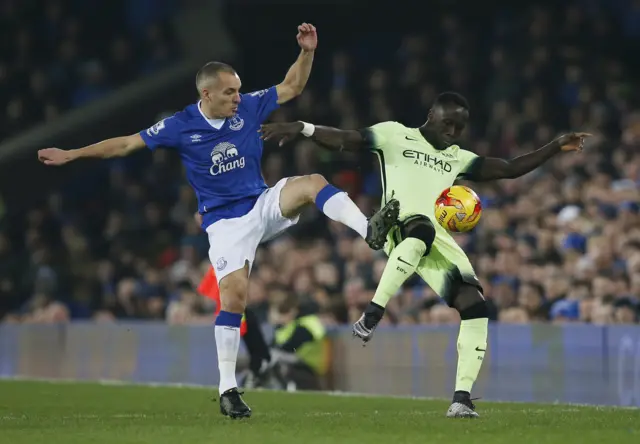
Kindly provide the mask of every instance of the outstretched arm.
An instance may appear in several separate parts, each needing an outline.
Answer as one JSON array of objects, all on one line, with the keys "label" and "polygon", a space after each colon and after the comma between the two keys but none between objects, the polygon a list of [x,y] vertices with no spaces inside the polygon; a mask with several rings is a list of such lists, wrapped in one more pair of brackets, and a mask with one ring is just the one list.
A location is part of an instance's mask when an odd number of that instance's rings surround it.
[{"label": "outstretched arm", "polygon": [[[342,150],[353,151],[361,149],[366,146],[365,138],[361,132],[356,130],[344,130],[332,127],[322,126],[307,125],[306,129],[313,128],[313,133],[309,137],[320,145],[328,149],[342,151]],[[304,133],[305,126],[303,122],[303,135]]]},{"label": "outstretched arm", "polygon": [[497,158],[485,157],[481,157],[477,158],[467,171],[463,175],[464,178],[473,181],[486,181],[504,179],[513,179],[524,175],[532,171],[540,166],[557,154],[563,151],[582,151],[585,138],[591,135],[587,133],[570,133],[559,137],[548,144],[534,151],[509,160]]},{"label": "outstretched arm", "polygon": [[325,148],[338,151],[345,150],[354,151],[362,148],[366,146],[366,142],[365,137],[361,131],[353,130],[344,130],[336,128],[309,124],[304,122],[298,121],[299,122],[277,123],[262,125],[260,131],[264,140],[273,140],[278,141],[281,146],[301,133]]},{"label": "outstretched arm", "polygon": [[315,27],[310,24],[304,23],[298,27],[298,31],[297,39],[301,49],[300,55],[296,61],[290,68],[282,82],[276,86],[278,98],[277,103],[280,104],[286,103],[302,93],[309,78],[312,67],[314,56],[314,52],[317,46],[317,35]]},{"label": "outstretched arm", "polygon": [[80,158],[100,158],[105,159],[109,158],[126,156],[135,151],[147,147],[140,134],[135,134],[129,136],[119,137],[108,139],[98,143],[81,148],[72,150],[63,150],[56,148],[51,148],[43,149],[38,151],[38,159],[46,165],[59,166]]}]

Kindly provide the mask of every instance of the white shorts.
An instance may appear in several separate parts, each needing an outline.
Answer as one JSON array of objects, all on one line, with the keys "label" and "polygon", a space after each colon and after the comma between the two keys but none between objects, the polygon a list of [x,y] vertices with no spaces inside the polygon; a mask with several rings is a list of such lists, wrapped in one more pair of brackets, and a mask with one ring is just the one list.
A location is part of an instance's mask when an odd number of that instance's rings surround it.
[{"label": "white shorts", "polygon": [[237,218],[220,220],[209,226],[206,230],[209,241],[209,258],[214,268],[218,282],[227,275],[244,267],[248,261],[250,270],[259,244],[275,237],[298,222],[299,216],[292,219],[285,218],[282,214],[280,207],[280,194],[288,179],[284,178],[277,182],[275,186],[266,190],[260,195],[251,211],[245,215]]}]

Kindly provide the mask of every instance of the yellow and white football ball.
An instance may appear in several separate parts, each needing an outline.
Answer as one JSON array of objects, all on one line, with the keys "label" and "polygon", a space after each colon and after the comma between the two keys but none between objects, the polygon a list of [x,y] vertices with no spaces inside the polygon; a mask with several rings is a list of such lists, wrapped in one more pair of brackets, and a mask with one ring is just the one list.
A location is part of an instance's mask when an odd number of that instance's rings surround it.
[{"label": "yellow and white football ball", "polygon": [[472,230],[480,220],[482,212],[482,204],[477,194],[471,189],[465,186],[455,185],[444,190],[436,200],[435,205],[435,216],[437,221],[442,227],[451,232],[466,232]]}]

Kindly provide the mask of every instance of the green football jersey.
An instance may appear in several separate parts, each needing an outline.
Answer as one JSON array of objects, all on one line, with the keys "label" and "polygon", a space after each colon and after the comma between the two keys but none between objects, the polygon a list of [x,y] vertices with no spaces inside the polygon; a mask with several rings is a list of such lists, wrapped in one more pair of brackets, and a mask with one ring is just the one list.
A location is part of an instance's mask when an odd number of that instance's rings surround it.
[{"label": "green football jersey", "polygon": [[415,214],[425,215],[434,220],[435,202],[442,191],[450,186],[467,171],[478,156],[472,152],[462,149],[457,145],[453,145],[444,150],[437,150],[425,139],[417,128],[409,128],[397,122],[390,121],[379,123],[367,128],[372,150],[379,156],[383,191],[383,204],[393,197],[400,202],[400,218]]}]

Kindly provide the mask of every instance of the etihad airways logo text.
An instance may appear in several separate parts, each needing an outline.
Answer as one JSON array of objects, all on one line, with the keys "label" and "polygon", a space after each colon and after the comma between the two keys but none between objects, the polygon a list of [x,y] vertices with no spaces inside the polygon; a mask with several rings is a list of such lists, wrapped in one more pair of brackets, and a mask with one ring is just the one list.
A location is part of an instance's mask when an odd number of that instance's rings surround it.
[{"label": "etihad airways logo text", "polygon": [[245,168],[245,157],[239,157],[238,150],[236,146],[228,142],[222,142],[214,147],[211,154],[211,159],[213,164],[210,168],[210,174],[215,176],[237,168]]},{"label": "etihad airways logo text", "polygon": [[404,150],[402,155],[406,158],[414,160],[414,164],[417,165],[426,166],[437,171],[442,172],[446,172],[448,173],[452,171],[452,165],[448,162],[435,156],[425,153],[417,151],[411,150]]}]

